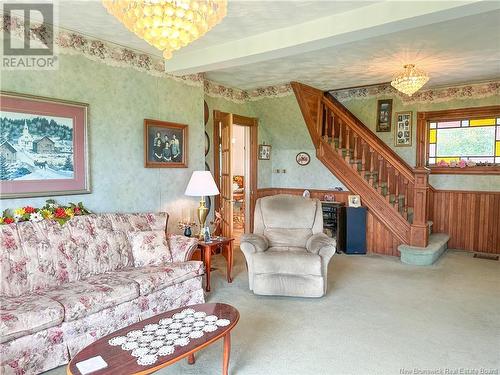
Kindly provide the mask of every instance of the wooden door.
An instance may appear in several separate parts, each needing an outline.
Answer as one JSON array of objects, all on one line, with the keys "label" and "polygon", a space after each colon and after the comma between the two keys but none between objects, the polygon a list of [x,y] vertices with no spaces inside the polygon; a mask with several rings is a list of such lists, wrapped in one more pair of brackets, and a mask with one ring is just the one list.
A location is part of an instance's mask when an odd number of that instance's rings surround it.
[{"label": "wooden door", "polygon": [[220,119],[221,138],[220,142],[221,146],[221,184],[220,188],[221,204],[222,228],[222,235],[226,237],[232,237],[233,229],[233,194],[232,183],[233,179],[232,170],[232,133],[233,115],[230,113],[222,113]]}]

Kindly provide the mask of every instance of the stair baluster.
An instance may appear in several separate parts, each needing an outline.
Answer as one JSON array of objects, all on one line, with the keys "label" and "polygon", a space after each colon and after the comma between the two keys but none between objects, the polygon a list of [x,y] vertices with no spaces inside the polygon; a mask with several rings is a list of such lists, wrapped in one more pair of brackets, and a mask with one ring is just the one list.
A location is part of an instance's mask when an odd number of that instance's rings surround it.
[{"label": "stair baluster", "polygon": [[361,140],[361,166],[360,173],[363,178],[365,177],[366,169],[366,157],[367,147],[366,143],[362,138]]},{"label": "stair baluster", "polygon": [[425,246],[427,239],[424,232],[427,225],[427,168],[413,169],[385,143],[379,138],[334,97],[330,94],[296,82],[291,83],[314,145],[319,151],[323,140],[331,146],[318,153],[318,157],[353,193],[361,195],[367,207],[400,241],[416,246]]},{"label": "stair baluster", "polygon": [[394,176],[395,192],[395,196],[394,207],[399,211],[397,212],[401,212],[399,191],[400,189],[400,182],[399,173],[395,168],[394,171]]}]

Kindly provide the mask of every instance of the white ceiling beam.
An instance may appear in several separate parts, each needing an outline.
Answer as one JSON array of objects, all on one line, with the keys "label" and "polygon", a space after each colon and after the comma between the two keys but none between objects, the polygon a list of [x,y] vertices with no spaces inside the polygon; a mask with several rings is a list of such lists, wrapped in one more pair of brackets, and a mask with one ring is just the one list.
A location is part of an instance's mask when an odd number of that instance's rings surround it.
[{"label": "white ceiling beam", "polygon": [[273,30],[267,32],[201,49],[175,53],[172,59],[165,61],[165,70],[169,73],[177,75],[191,74],[228,68],[285,57],[383,35],[481,13],[500,9],[500,2],[472,0],[468,1],[387,1],[379,2],[347,12],[324,17],[284,28]]}]

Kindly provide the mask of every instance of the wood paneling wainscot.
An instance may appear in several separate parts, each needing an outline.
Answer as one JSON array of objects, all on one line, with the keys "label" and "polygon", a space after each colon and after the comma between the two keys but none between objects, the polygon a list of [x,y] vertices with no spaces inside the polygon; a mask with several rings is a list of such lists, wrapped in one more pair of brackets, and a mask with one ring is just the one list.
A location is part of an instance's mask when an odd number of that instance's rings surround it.
[{"label": "wood paneling wainscot", "polygon": [[[367,214],[367,252],[384,255],[399,256],[399,252],[396,247],[402,243],[399,240],[395,238],[382,222],[380,222],[368,209]],[[322,200],[325,194],[333,194],[335,197],[335,201],[343,203],[347,205],[348,197],[351,193],[347,191],[317,190],[313,189],[309,189],[312,198],[316,198]],[[304,189],[276,188],[265,188],[258,190],[258,198],[271,195],[282,194],[302,195]]]},{"label": "wood paneling wainscot", "polygon": [[429,202],[430,214],[429,219],[433,221],[433,232],[449,233],[450,237],[448,248],[487,253],[500,253],[500,192],[459,191],[455,190],[431,190]]}]

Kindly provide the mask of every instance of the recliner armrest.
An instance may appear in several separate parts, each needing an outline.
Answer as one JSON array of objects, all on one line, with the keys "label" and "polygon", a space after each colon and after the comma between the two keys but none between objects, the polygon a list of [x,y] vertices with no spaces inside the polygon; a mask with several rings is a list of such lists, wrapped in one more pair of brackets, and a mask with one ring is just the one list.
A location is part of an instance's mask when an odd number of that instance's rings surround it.
[{"label": "recliner armrest", "polygon": [[[316,233],[310,237],[307,241],[306,246],[307,251],[311,253],[321,255],[327,253],[335,253],[336,245],[336,240],[330,237],[323,233]],[[329,247],[331,249],[325,249]]]},{"label": "recliner armrest", "polygon": [[258,234],[245,234],[241,236],[240,244],[240,248],[245,252],[263,252],[267,250],[269,246],[267,239],[263,236]]}]

